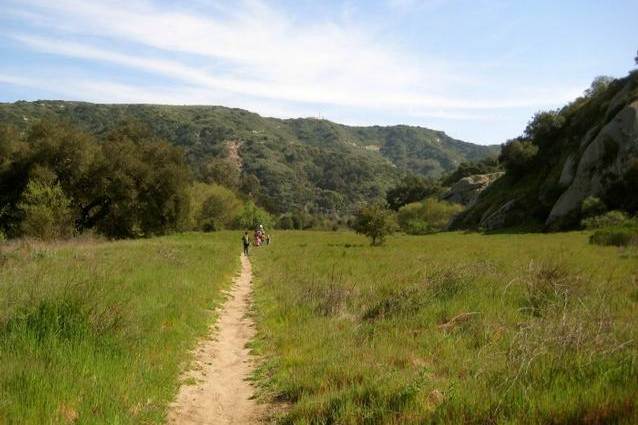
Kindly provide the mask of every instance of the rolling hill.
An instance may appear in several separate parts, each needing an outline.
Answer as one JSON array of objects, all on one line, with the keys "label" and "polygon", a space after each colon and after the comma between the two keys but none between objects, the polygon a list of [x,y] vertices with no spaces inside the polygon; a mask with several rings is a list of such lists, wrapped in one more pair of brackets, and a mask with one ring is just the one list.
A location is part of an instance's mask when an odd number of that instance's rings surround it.
[{"label": "rolling hill", "polygon": [[410,173],[433,177],[452,171],[462,162],[479,160],[496,153],[499,147],[477,145],[454,139],[442,132],[420,127],[400,126],[352,127],[314,118],[292,119],[267,118],[244,110],[215,106],[182,106],[127,104],[109,105],[62,101],[19,102],[0,104],[0,123],[12,125],[22,129],[39,120],[65,121],[102,139],[114,128],[124,122],[135,121],[147,126],[158,136],[183,149],[196,178],[205,181],[215,181],[253,195],[270,211],[278,213],[304,208],[314,211],[340,211],[358,202],[382,196],[403,174]]}]

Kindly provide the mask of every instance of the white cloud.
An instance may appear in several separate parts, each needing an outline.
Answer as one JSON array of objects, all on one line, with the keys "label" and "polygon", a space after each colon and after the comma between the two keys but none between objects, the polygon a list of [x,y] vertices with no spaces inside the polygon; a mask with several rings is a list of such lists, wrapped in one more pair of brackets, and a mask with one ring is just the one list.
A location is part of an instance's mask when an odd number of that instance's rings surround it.
[{"label": "white cloud", "polygon": [[[516,87],[500,94],[485,96],[485,83],[477,69],[406,51],[366,26],[354,24],[356,9],[350,8],[348,20],[323,21],[309,24],[259,0],[239,0],[235,2],[199,2],[194,6],[162,6],[150,0],[6,0],[5,13],[25,23],[21,32],[0,32],[33,50],[85,61],[106,63],[168,78],[175,83],[143,87],[125,82],[126,72],[107,81],[102,78],[59,81],[66,96],[72,96],[72,90],[87,100],[112,102],[211,103],[251,108],[260,107],[257,112],[273,115],[286,111],[295,116],[323,105],[327,108],[354,108],[420,117],[477,120],[490,119],[490,110],[555,105],[574,97],[574,90],[539,91],[532,88]],[[36,70],[27,75],[16,76],[5,71],[4,83],[33,86],[52,86],[50,76]],[[398,7],[416,6],[417,0],[388,0]]]}]

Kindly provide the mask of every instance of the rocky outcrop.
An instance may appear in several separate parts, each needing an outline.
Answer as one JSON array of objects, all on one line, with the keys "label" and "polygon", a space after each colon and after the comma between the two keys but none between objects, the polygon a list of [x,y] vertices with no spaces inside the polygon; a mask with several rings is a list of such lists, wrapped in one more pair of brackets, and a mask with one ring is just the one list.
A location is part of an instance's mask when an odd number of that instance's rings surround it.
[{"label": "rocky outcrop", "polygon": [[614,80],[603,86],[597,86],[559,110],[535,116],[520,140],[534,144],[538,152],[519,169],[514,170],[512,161],[520,158],[501,156],[504,167],[512,170],[475,198],[471,196],[474,183],[471,178],[460,182],[446,194],[445,199],[465,203],[469,206],[454,218],[451,229],[483,228],[489,230],[512,227],[529,229],[562,230],[578,228],[583,218],[582,202],[590,196],[598,198],[608,209],[624,211],[631,215],[638,213],[638,70],[634,70],[626,77]]},{"label": "rocky outcrop", "polygon": [[449,189],[442,197],[441,199],[449,202],[461,204],[469,207],[475,204],[480,194],[484,190],[497,179],[505,173],[500,172],[490,174],[474,175],[462,178]]},{"label": "rocky outcrop", "polygon": [[568,187],[572,182],[575,176],[576,167],[577,163],[575,154],[571,154],[564,163],[562,171],[559,180],[559,185],[564,188]]},{"label": "rocky outcrop", "polygon": [[569,169],[572,165],[566,163],[561,178],[561,183],[570,182],[569,186],[554,205],[545,224],[550,226],[572,213],[577,212],[583,200],[589,196],[602,196],[608,188],[609,183],[624,176],[633,160],[638,157],[638,100],[634,102],[621,109],[609,123],[603,127],[600,131],[585,148],[578,162],[575,173],[571,177]]},{"label": "rocky outcrop", "polygon": [[479,224],[479,228],[488,231],[494,230],[506,227],[510,218],[511,212],[515,209],[516,205],[516,200],[510,200],[502,205],[495,211],[488,211],[482,216]]}]

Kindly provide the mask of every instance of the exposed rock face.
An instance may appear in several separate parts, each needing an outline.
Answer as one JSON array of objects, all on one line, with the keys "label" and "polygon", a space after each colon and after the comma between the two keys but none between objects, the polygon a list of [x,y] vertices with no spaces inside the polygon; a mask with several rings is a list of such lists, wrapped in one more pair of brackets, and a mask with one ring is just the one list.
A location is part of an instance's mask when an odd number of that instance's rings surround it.
[{"label": "exposed rock face", "polygon": [[560,187],[566,187],[571,184],[574,178],[576,169],[576,158],[574,154],[571,154],[567,159],[564,164],[559,181]]},{"label": "exposed rock face", "polygon": [[500,172],[490,174],[474,175],[462,178],[450,188],[450,190],[442,196],[443,200],[468,206],[472,206],[477,200],[481,192],[497,179],[505,173]]},{"label": "exposed rock face", "polygon": [[511,211],[515,208],[516,204],[516,200],[510,200],[502,205],[495,211],[487,211],[482,217],[479,224],[480,228],[488,231],[502,228],[508,225],[508,221]]},{"label": "exposed rock face", "polygon": [[[586,147],[578,163],[574,176],[570,178],[568,171],[564,168],[564,176],[561,176],[561,183],[571,180],[571,183],[552,208],[546,223],[550,225],[580,208],[582,201],[589,196],[601,196],[606,190],[609,182],[624,175],[628,169],[633,158],[638,157],[638,100],[619,111],[613,119],[607,124],[600,131]],[[565,164],[565,168],[569,168],[569,164]]]}]

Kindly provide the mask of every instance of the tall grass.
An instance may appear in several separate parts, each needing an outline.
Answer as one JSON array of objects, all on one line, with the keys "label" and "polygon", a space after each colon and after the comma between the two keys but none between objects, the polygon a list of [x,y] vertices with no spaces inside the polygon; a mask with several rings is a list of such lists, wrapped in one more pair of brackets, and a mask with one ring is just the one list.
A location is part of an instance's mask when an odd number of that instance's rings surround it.
[{"label": "tall grass", "polygon": [[146,240],[114,242],[81,241],[53,244],[30,242],[11,242],[0,247],[0,423],[15,424],[106,424],[163,423],[168,403],[177,391],[179,371],[185,365],[197,337],[204,335],[212,319],[211,311],[223,298],[221,289],[227,287],[239,266],[236,234],[219,233],[214,235],[190,234]]},{"label": "tall grass", "polygon": [[269,249],[255,250],[254,265],[259,336],[254,348],[267,359],[256,375],[265,395],[289,402],[290,407],[280,423],[311,424],[577,424],[638,423],[638,264],[635,257],[615,248],[589,245],[586,233],[495,235],[449,233],[420,237],[400,236],[389,239],[385,247],[370,247],[363,238],[350,233],[281,232]]}]

